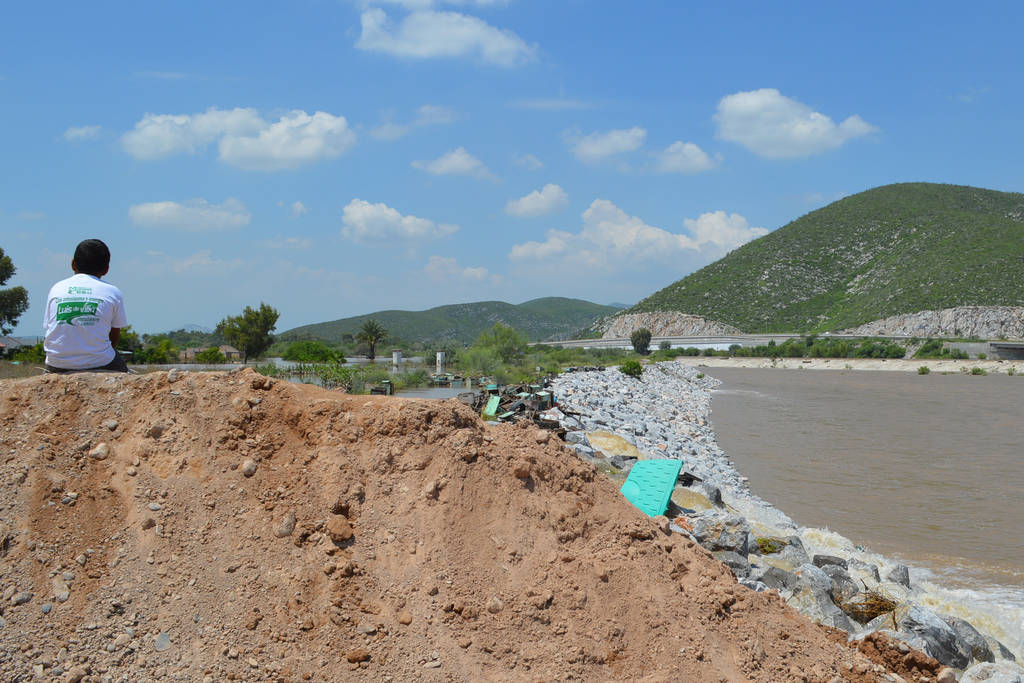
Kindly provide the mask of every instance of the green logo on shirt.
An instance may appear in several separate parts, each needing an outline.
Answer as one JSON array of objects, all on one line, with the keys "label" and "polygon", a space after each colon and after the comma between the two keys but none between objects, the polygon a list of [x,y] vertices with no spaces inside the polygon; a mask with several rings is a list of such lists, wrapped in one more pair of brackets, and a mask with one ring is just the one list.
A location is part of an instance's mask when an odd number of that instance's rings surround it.
[{"label": "green logo on shirt", "polygon": [[69,301],[57,304],[56,320],[58,324],[62,323],[73,324],[76,319],[87,316],[92,317],[97,316],[98,302],[90,301]]}]

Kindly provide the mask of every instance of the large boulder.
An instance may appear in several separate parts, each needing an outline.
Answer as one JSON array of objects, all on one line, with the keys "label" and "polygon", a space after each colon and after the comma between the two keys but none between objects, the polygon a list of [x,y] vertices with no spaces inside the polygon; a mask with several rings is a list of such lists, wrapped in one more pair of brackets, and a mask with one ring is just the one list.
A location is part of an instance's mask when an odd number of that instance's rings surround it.
[{"label": "large boulder", "polygon": [[943,620],[951,627],[968,647],[974,660],[978,662],[995,662],[995,656],[984,636],[980,633],[967,621],[957,617],[949,616],[943,616]]},{"label": "large boulder", "polygon": [[750,579],[764,584],[769,588],[777,590],[780,594],[784,592],[792,592],[799,584],[799,579],[795,574],[773,566],[769,566],[751,573]]},{"label": "large boulder", "polygon": [[738,579],[743,579],[749,576],[751,567],[747,558],[739,553],[732,551],[725,550],[723,551],[716,551],[712,553],[715,558],[729,567]]},{"label": "large boulder", "polygon": [[805,563],[796,568],[794,572],[802,587],[808,587],[826,594],[830,595],[832,588],[832,580],[823,570],[813,564]]},{"label": "large boulder", "polygon": [[911,588],[909,570],[907,566],[898,563],[887,575],[887,581],[888,581],[902,585],[907,588]]},{"label": "large boulder", "polygon": [[823,566],[819,565],[821,569],[831,580],[832,586],[829,592],[838,605],[859,592],[857,584],[853,580],[845,569],[838,565],[831,564],[827,564]]},{"label": "large boulder", "polygon": [[857,626],[840,608],[836,606],[827,592],[808,585],[803,585],[787,600],[788,604],[809,618],[820,623],[853,633],[857,630]]},{"label": "large boulder", "polygon": [[744,557],[749,554],[748,537],[750,530],[745,520],[735,515],[711,513],[706,513],[695,519],[692,525],[692,536],[705,548],[712,551],[733,551]]},{"label": "large boulder", "polygon": [[960,683],[1024,683],[1024,668],[1012,662],[1006,661],[1001,661],[996,663],[980,663],[968,668],[960,679]]},{"label": "large boulder", "polygon": [[949,624],[933,612],[923,607],[915,605],[905,606],[897,609],[894,614],[899,631],[920,637],[925,642],[924,651],[944,665],[962,669],[971,663],[972,656],[970,647]]}]

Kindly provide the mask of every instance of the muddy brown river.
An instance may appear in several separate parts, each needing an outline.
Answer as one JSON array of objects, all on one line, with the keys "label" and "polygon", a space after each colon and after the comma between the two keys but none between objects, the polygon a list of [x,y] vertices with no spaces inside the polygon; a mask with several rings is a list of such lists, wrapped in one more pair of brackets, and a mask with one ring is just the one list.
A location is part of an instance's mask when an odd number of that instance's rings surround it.
[{"label": "muddy brown river", "polygon": [[1024,605],[1024,376],[919,375],[902,372],[709,368],[704,371],[724,382],[712,399],[712,420],[720,444],[758,496],[777,505],[802,526],[826,527],[874,551],[935,571],[964,588],[995,590]]}]

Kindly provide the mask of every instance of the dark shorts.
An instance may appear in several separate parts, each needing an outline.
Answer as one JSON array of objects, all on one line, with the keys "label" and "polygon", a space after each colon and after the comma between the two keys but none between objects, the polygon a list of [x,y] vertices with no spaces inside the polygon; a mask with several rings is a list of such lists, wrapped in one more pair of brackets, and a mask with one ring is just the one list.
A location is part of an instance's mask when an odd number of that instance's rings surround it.
[{"label": "dark shorts", "polygon": [[47,373],[62,374],[66,374],[82,372],[122,372],[127,373],[129,370],[123,356],[115,350],[115,357],[111,362],[104,366],[95,368],[83,369],[68,369],[56,368],[45,363],[45,369]]}]

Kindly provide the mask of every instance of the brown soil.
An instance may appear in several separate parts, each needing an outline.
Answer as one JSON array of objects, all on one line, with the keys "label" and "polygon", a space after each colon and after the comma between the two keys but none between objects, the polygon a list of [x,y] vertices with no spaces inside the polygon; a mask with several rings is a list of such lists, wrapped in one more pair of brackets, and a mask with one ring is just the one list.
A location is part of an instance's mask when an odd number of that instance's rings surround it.
[{"label": "brown soil", "polygon": [[611,483],[572,455],[558,440],[532,427],[486,426],[460,403],[351,396],[270,380],[247,370],[229,373],[124,375],[49,376],[0,382],[0,584],[3,595],[0,635],[0,679],[19,680],[58,673],[65,680],[425,680],[876,681],[892,670],[913,681],[925,660],[908,662],[890,643],[874,640],[864,655],[784,605],[774,592],[757,594],[737,584],[729,570],[683,536],[670,535],[624,500]]}]

